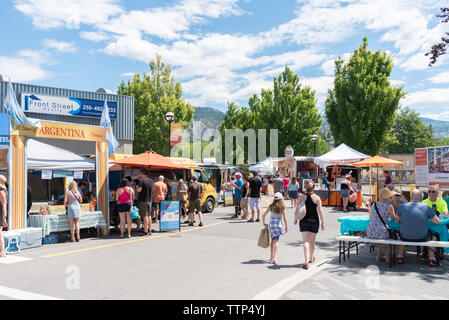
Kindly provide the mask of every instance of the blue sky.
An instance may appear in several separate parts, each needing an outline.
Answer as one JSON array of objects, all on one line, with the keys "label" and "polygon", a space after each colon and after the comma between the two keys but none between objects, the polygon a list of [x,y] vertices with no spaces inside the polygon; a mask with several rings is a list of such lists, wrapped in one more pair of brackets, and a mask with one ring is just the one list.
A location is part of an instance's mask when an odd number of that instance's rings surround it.
[{"label": "blue sky", "polygon": [[369,48],[373,50],[385,50],[390,53],[395,64],[391,79],[394,86],[403,86],[408,95],[401,101],[401,106],[410,106],[423,116],[441,120],[449,120],[449,55],[442,57],[435,67],[428,67],[429,59],[423,55],[449,30],[449,24],[440,24],[437,15],[440,7],[449,5],[447,0],[358,0],[180,0],[174,1],[146,0],[2,0],[0,7],[0,32],[2,43],[0,51],[0,74],[17,82],[93,91],[100,87],[115,91],[122,80],[126,81],[135,73],[149,71],[148,62],[158,54],[172,67],[176,80],[181,82],[186,100],[196,106],[209,106],[225,111],[227,102],[232,101],[245,106],[249,97],[263,88],[271,88],[273,78],[281,72],[286,64],[299,74],[304,85],[309,85],[315,90],[319,109],[323,111],[327,90],[333,86],[333,61],[340,56],[347,58],[362,41],[363,36],[369,37]]}]

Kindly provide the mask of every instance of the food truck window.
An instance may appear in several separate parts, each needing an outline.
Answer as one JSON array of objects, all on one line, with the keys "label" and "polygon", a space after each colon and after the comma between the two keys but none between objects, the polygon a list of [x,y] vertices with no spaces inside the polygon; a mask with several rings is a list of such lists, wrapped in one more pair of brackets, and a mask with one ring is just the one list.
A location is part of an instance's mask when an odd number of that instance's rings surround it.
[{"label": "food truck window", "polygon": [[198,182],[203,183],[208,183],[208,179],[204,176],[200,170],[196,170],[195,169],[194,174],[197,178]]}]

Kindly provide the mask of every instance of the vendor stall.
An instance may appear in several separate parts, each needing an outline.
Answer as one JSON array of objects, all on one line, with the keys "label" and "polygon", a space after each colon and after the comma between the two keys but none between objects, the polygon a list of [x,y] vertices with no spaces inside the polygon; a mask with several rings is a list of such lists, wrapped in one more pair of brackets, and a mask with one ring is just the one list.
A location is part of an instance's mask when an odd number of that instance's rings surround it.
[{"label": "vendor stall", "polygon": [[[321,156],[314,159],[314,163],[318,165],[328,173],[329,186],[327,190],[316,190],[316,194],[318,194],[322,200],[323,205],[334,206],[341,206],[340,187],[342,179],[343,181],[348,173],[355,179],[357,190],[361,190],[360,178],[360,168],[350,165],[350,164],[370,157],[369,156],[355,150],[345,144],[341,144],[340,146]],[[358,207],[362,206],[362,193],[358,191],[356,205]]]}]

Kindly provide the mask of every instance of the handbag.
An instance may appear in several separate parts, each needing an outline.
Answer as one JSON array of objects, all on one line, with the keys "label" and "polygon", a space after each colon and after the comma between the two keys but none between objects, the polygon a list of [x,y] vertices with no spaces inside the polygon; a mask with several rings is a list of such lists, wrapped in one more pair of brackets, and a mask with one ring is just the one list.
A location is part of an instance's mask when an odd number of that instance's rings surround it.
[{"label": "handbag", "polygon": [[349,196],[349,202],[352,203],[357,201],[357,195],[359,195],[355,192],[352,192]]},{"label": "handbag", "polygon": [[374,202],[374,204],[376,212],[383,224],[386,228],[389,234],[390,239],[395,240],[399,240],[399,236],[397,231],[390,229],[381,216],[378,210],[376,202]]},{"label": "handbag", "polygon": [[265,228],[261,230],[261,232],[259,236],[258,245],[259,246],[263,248],[267,248],[270,247],[270,232],[268,228],[266,226]]},{"label": "handbag", "polygon": [[306,208],[305,204],[304,197],[305,196],[301,195],[301,200],[295,210],[295,220],[296,218],[299,222],[300,221],[305,217],[306,213]]},{"label": "handbag", "polygon": [[137,207],[136,206],[132,206],[131,210],[130,211],[130,216],[132,220],[137,219],[139,216],[139,211]]}]

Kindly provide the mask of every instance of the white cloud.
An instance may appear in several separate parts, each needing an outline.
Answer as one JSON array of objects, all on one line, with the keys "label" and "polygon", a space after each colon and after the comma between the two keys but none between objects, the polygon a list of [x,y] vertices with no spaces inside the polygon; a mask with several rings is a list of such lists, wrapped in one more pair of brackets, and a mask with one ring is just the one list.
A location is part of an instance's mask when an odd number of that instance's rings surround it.
[{"label": "white cloud", "polygon": [[423,118],[427,118],[435,120],[444,121],[449,121],[449,108],[446,108],[442,110],[438,113],[426,113],[419,115]]},{"label": "white cloud", "polygon": [[134,77],[135,73],[129,72],[127,73],[123,73],[119,76],[124,77]]},{"label": "white cloud", "polygon": [[414,92],[407,95],[402,104],[413,106],[433,106],[436,104],[449,105],[449,88],[431,88],[425,90]]},{"label": "white cloud", "polygon": [[83,24],[94,25],[104,23],[110,18],[123,12],[123,8],[119,4],[121,0],[14,0],[15,8],[27,16],[31,17],[33,25],[37,28],[46,30],[64,27],[71,29],[77,29]]},{"label": "white cloud", "polygon": [[11,81],[18,82],[30,82],[40,80],[45,78],[49,76],[49,72],[43,69],[42,65],[38,62],[33,59],[29,57],[10,57],[0,56],[0,73],[3,77],[7,78],[11,78]]},{"label": "white cloud", "polygon": [[439,84],[442,83],[449,83],[449,71],[445,71],[447,72],[442,72],[435,76],[429,79],[430,82]]},{"label": "white cloud", "polygon": [[43,43],[44,47],[50,48],[55,50],[59,52],[68,53],[73,53],[77,51],[78,49],[75,43],[74,42],[70,42],[58,41],[51,39],[45,39]]},{"label": "white cloud", "polygon": [[80,37],[85,39],[88,40],[96,42],[104,41],[110,39],[110,36],[106,34],[107,33],[101,31],[99,32],[90,32],[84,31],[86,32],[80,32]]}]

